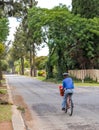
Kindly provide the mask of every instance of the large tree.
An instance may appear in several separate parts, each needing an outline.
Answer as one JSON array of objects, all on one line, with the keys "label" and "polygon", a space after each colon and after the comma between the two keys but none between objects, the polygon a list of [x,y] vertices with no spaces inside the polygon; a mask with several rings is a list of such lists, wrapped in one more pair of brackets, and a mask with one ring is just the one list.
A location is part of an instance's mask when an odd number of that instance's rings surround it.
[{"label": "large tree", "polygon": [[0,81],[2,78],[2,64],[1,60],[4,58],[5,46],[5,44],[4,46],[8,33],[9,33],[8,22],[7,18],[5,18],[1,15],[3,14],[0,14]]},{"label": "large tree", "polygon": [[0,82],[1,84],[2,74],[2,65],[1,61],[4,51],[4,46],[1,42],[0,45]]},{"label": "large tree", "polygon": [[21,26],[23,26],[23,30],[25,34],[25,36],[27,39],[26,43],[25,41],[26,46],[28,46],[28,49],[26,50],[30,51],[30,59],[31,75],[32,77],[33,66],[35,66],[35,60],[34,62],[35,57],[34,59],[35,55],[35,46],[33,41],[32,40],[32,35],[29,29],[28,30],[28,26],[27,19],[28,9],[31,8],[37,4],[37,1],[33,0],[17,0],[19,1],[15,0],[2,0],[0,3],[0,7],[2,8],[3,12],[2,14],[5,16],[11,17],[12,16],[20,19],[21,23]]},{"label": "large tree", "polygon": [[[68,24],[69,24],[68,19],[74,17],[70,13],[66,7],[66,6],[61,5],[57,7],[56,7],[53,9],[49,10],[45,9],[41,9],[37,8],[30,10],[29,20],[30,26],[30,28],[34,31],[35,28],[38,32],[37,27],[39,27],[39,32],[42,28],[42,40],[46,43],[47,43],[49,49],[49,53],[47,65],[47,78],[49,78],[53,77],[53,73],[54,67],[54,65],[57,73],[57,77],[59,78],[61,77],[63,72],[66,71],[67,67],[67,63],[68,62],[70,61],[69,57],[67,61],[66,57],[68,55],[68,51],[66,51],[66,46],[68,42],[67,40],[68,30],[69,29]],[[36,33],[37,35],[37,32]]]},{"label": "large tree", "polygon": [[[80,41],[80,45],[81,44],[83,45],[83,49],[82,52],[79,48],[80,53],[79,51],[80,55],[79,55],[81,58],[78,60],[81,61],[81,59],[82,59],[82,63],[86,64],[85,65],[85,68],[99,68],[99,61],[96,59],[99,59],[99,54],[97,53],[99,50],[99,43],[98,45],[99,37],[99,25],[98,27],[99,21],[99,0],[72,0],[72,11],[75,15],[80,14],[81,17],[88,18],[86,19],[86,23],[85,25],[85,21],[83,27],[86,28],[82,30],[83,33],[83,37],[85,33],[85,35],[86,35],[84,39]],[[83,59],[81,55],[81,54],[81,53],[84,54]],[[85,62],[83,62],[84,59]],[[78,26],[80,25],[79,23]],[[82,29],[82,27],[80,28]],[[83,42],[84,40],[84,44]],[[94,18],[95,17],[97,18]]]},{"label": "large tree", "polygon": [[[56,70],[58,80],[60,78],[61,78],[63,72],[69,69],[73,69],[77,68],[81,69],[92,68],[96,68],[96,64],[98,64],[98,61],[95,65],[93,62],[96,58],[94,57],[98,57],[98,53],[95,52],[97,52],[99,47],[98,48],[97,40],[95,42],[94,37],[95,35],[97,39],[98,38],[99,29],[98,24],[98,18],[94,19],[81,18],[80,16],[76,16],[72,14],[68,11],[66,7],[61,5],[62,6],[59,6],[49,10],[45,9],[35,9],[30,10],[29,20],[29,24],[30,28],[34,30],[34,28],[41,27],[42,31],[42,39],[48,46],[49,50],[49,54],[47,64],[47,78],[49,78],[53,77],[53,73],[55,68]],[[38,19],[38,14],[40,14],[40,16]]]},{"label": "large tree", "polygon": [[88,18],[99,17],[99,0],[72,0],[72,12],[75,14],[80,14],[82,18],[83,17]]},{"label": "large tree", "polygon": [[15,39],[12,46],[11,52],[12,54],[11,53],[13,60],[13,61],[20,60],[21,64],[20,69],[20,74],[24,75],[24,59],[26,55],[26,47],[25,43],[26,45],[26,40],[27,40],[25,36],[24,32],[21,26],[20,25],[16,32],[15,37]]},{"label": "large tree", "polygon": [[2,11],[3,15],[11,17],[11,16],[15,17],[19,17],[19,19],[22,15],[27,13],[27,8],[31,8],[33,6],[37,4],[37,1],[33,0],[0,0],[0,9],[2,9]]}]

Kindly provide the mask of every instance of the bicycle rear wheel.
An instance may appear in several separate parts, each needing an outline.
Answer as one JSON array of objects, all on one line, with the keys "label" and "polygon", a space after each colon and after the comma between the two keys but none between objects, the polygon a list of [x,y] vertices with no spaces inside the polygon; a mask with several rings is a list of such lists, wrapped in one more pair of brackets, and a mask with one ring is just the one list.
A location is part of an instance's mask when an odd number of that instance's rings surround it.
[{"label": "bicycle rear wheel", "polygon": [[73,113],[73,103],[71,98],[70,101],[70,105],[68,109],[68,112],[71,117]]}]

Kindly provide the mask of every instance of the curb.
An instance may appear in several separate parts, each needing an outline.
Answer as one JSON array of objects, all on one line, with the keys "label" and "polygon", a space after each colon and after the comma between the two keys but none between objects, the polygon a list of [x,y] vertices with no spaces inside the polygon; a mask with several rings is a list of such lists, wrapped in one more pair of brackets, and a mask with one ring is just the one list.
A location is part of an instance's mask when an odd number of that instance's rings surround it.
[{"label": "curb", "polygon": [[[25,127],[25,125],[22,117],[20,111],[17,110],[17,106],[16,105],[12,105],[12,122],[13,130],[26,130]],[[8,81],[6,80],[7,89],[9,97],[9,100],[8,98],[9,103],[14,104],[12,98],[11,89],[8,84]]]},{"label": "curb", "polygon": [[13,130],[25,130],[25,126],[20,112],[18,111],[16,106],[14,104],[12,107],[13,116],[12,114],[12,120]]}]

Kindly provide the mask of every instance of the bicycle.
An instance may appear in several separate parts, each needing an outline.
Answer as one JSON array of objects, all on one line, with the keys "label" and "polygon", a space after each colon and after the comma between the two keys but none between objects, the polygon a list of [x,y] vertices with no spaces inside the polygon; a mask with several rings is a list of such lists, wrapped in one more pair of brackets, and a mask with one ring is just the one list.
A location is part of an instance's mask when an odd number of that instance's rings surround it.
[{"label": "bicycle", "polygon": [[67,98],[66,103],[65,113],[67,113],[68,112],[71,117],[73,113],[73,104],[72,97],[72,93],[68,93],[67,96],[66,100]]}]

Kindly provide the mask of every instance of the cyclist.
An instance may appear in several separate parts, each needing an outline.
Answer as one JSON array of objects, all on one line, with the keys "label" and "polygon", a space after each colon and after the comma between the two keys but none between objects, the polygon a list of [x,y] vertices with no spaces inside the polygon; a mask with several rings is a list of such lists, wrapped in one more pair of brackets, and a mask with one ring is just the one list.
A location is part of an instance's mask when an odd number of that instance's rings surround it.
[{"label": "cyclist", "polygon": [[66,105],[67,95],[68,93],[72,93],[73,95],[74,85],[73,81],[71,77],[70,78],[68,73],[63,73],[63,76],[64,78],[62,82],[63,84],[64,94],[62,104],[62,109],[64,112]]}]

